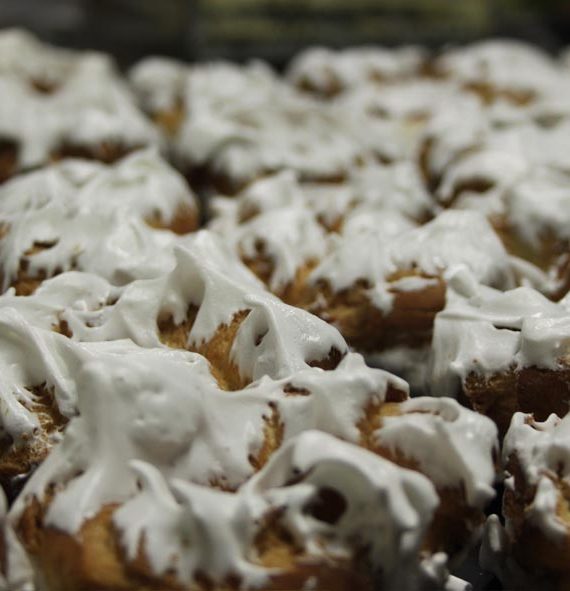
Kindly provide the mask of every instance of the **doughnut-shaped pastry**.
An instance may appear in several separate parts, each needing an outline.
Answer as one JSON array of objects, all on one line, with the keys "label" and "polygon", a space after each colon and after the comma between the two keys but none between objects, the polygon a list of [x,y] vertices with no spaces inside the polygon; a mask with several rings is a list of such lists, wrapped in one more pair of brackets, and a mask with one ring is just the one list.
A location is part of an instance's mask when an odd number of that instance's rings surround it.
[{"label": "doughnut-shaped pastry", "polygon": [[[71,479],[67,488],[50,495],[39,489],[10,516],[46,591],[61,589],[189,590],[254,589],[300,591],[310,585],[326,589],[423,588],[442,585],[446,577],[436,558],[422,557],[421,544],[438,498],[428,480],[362,450],[317,432],[308,432],[285,446],[269,465],[234,495],[194,485],[176,473],[162,474],[153,464],[139,460],[121,467],[120,481],[109,473],[102,474],[103,484],[91,492],[89,504],[81,507],[74,502],[84,495],[84,483]],[[62,502],[76,509],[61,511]]]},{"label": "doughnut-shaped pastry", "polygon": [[129,80],[143,110],[149,114],[167,136],[174,137],[187,119],[198,116],[206,111],[223,112],[229,103],[240,100],[250,104],[256,104],[267,95],[271,95],[279,86],[278,79],[267,64],[256,60],[243,65],[220,61],[203,64],[188,65],[174,60],[161,57],[144,58],[129,71]]},{"label": "doughnut-shaped pastry", "polygon": [[553,303],[532,288],[522,287],[502,293],[496,290],[478,285],[472,280],[459,276],[452,280],[446,308],[436,316],[432,345],[431,393],[435,395],[457,397],[478,411],[492,418],[499,428],[501,434],[505,433],[515,412],[520,411],[534,414],[537,420],[544,421],[553,412],[563,416],[568,410],[570,372],[568,365],[568,348],[570,341],[568,302]]},{"label": "doughnut-shaped pastry", "polygon": [[516,413],[504,440],[503,459],[506,472],[505,491],[503,502],[504,528],[494,515],[488,524],[482,557],[484,566],[496,573],[508,588],[561,590],[567,588],[570,581],[568,562],[570,547],[568,535],[570,525],[568,507],[568,471],[567,467],[570,451],[569,420],[552,414],[543,423],[530,414]]},{"label": "doughnut-shaped pastry", "polygon": [[[146,349],[129,356],[116,355],[84,361],[76,375],[78,416],[69,424],[62,442],[36,471],[16,503],[15,515],[26,506],[18,525],[23,542],[35,561],[38,522],[72,534],[79,532],[85,519],[96,516],[105,505],[126,502],[137,492],[136,478],[127,470],[133,459],[150,463],[165,476],[232,491],[255,472],[271,470],[266,460],[282,446],[285,451],[298,434],[316,428],[351,441],[399,464],[425,474],[434,484],[441,504],[429,520],[429,531],[422,540],[428,556],[443,550],[456,558],[466,548],[482,521],[484,504],[493,496],[493,454],[496,450],[496,431],[491,422],[449,400],[418,399],[406,401],[406,384],[382,371],[368,369],[357,354],[348,356],[335,371],[325,372],[317,368],[307,369],[280,381],[260,380],[245,390],[229,394],[220,390],[204,363],[190,362],[188,353]],[[327,450],[336,448],[330,439]],[[107,417],[103,427],[100,418]]]},{"label": "doughnut-shaped pastry", "polygon": [[4,290],[13,285],[20,294],[30,294],[47,277],[72,269],[94,272],[118,284],[140,277],[157,275],[172,263],[171,247],[177,237],[171,232],[186,233],[197,228],[198,212],[196,200],[180,175],[166,164],[153,149],[136,153],[110,167],[94,163],[73,160],[25,175],[0,188],[0,222],[3,234],[0,239],[1,273]]},{"label": "doughnut-shaped pastry", "polygon": [[141,346],[183,348],[203,354],[210,362],[222,383],[229,389],[238,389],[265,375],[279,379],[311,365],[333,370],[347,351],[347,345],[337,330],[303,310],[289,306],[265,290],[260,282],[212,233],[201,231],[186,240],[186,246],[175,251],[176,264],[173,270],[155,279],[135,282],[125,287],[115,300],[98,310],[85,312],[69,309],[62,316],[71,335],[81,341],[97,341],[129,338]]},{"label": "doughnut-shaped pastry", "polygon": [[433,68],[438,74],[457,80],[463,84],[466,89],[475,93],[488,103],[500,100],[511,102],[518,105],[524,105],[532,102],[541,91],[558,73],[554,61],[538,48],[522,42],[512,40],[496,39],[496,40],[484,41],[446,51],[434,61]]},{"label": "doughnut-shaped pastry", "polygon": [[139,111],[127,87],[118,74],[112,61],[108,56],[92,52],[75,52],[52,47],[42,43],[27,33],[16,30],[6,30],[0,36],[0,90],[2,97],[0,108],[0,181],[26,169],[47,164],[54,159],[71,156],[93,159],[111,163],[140,146],[159,145],[159,135]]},{"label": "doughnut-shaped pastry", "polygon": [[425,65],[426,53],[418,47],[410,46],[394,49],[375,47],[365,47],[345,49],[340,51],[319,47],[310,48],[297,55],[289,66],[286,76],[289,82],[302,90],[323,98],[331,98],[343,92],[370,82],[382,85],[417,76]]},{"label": "doughnut-shaped pastry", "polygon": [[309,310],[336,326],[351,345],[358,350],[375,356],[377,362],[397,373],[415,370],[423,366],[416,355],[410,358],[410,353],[428,352],[435,315],[444,308],[446,295],[446,273],[458,265],[468,266],[483,283],[506,289],[514,287],[514,274],[508,257],[501,243],[484,217],[474,212],[446,211],[424,226],[406,231],[397,236],[385,238],[373,231],[347,236],[338,242],[326,257],[306,277],[303,285],[296,289],[299,300],[293,303]]}]

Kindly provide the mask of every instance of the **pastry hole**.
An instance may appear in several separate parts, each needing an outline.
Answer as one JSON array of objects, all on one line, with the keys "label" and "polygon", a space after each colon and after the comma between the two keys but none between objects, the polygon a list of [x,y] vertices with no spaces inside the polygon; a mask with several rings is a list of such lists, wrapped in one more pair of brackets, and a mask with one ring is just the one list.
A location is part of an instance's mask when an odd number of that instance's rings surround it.
[{"label": "pastry hole", "polygon": [[346,511],[347,505],[346,499],[337,491],[328,487],[324,487],[319,489],[316,495],[305,507],[305,511],[317,520],[333,525],[337,523]]}]

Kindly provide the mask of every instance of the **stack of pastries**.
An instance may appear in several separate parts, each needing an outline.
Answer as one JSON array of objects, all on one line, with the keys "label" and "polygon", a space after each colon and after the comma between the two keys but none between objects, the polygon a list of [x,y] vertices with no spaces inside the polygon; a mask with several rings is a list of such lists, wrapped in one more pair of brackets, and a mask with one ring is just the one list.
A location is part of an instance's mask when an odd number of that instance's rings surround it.
[{"label": "stack of pastries", "polygon": [[[570,74],[567,62],[515,41],[497,40],[431,53],[417,47],[305,50],[280,75],[263,62],[187,64],[156,56],[142,60],[123,76],[109,56],[54,48],[19,30],[0,31],[0,589],[16,591],[458,590],[469,586],[453,574],[480,545],[481,563],[509,588],[567,588],[570,583],[570,432],[566,416],[570,399],[570,172]],[[501,514],[487,516],[504,483]]]}]

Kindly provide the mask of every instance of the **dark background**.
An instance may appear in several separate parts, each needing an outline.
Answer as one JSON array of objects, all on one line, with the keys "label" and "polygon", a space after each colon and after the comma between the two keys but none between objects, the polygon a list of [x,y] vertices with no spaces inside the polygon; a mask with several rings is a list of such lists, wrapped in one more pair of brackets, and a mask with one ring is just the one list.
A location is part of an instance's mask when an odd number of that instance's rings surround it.
[{"label": "dark background", "polygon": [[231,0],[0,0],[0,28],[12,26],[26,27],[47,41],[70,47],[99,49],[113,53],[125,67],[145,55],[160,54],[191,60],[225,58],[242,61],[250,57],[262,57],[280,67],[299,49],[316,43],[337,47],[373,42],[390,46],[405,43],[416,43],[434,47],[493,36],[507,36],[529,40],[553,52],[570,43],[570,0]]}]

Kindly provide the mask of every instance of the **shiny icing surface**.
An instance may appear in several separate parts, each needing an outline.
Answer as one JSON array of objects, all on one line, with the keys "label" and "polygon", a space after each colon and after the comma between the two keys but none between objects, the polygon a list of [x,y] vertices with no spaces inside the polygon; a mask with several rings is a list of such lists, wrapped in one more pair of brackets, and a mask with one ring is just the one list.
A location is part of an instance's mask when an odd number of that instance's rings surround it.
[{"label": "shiny icing surface", "polygon": [[325,279],[337,290],[348,288],[359,279],[366,279],[377,290],[383,290],[389,276],[400,270],[417,269],[428,275],[437,276],[449,269],[461,265],[468,266],[481,282],[508,288],[514,286],[514,276],[505,250],[485,218],[480,213],[449,210],[442,213],[432,221],[418,228],[413,228],[396,236],[382,236],[375,232],[364,233],[339,240],[337,245],[311,274],[311,280]]},{"label": "shiny icing surface", "polygon": [[[173,264],[172,249],[177,238],[170,232],[150,228],[145,221],[158,218],[166,223],[174,220],[179,210],[196,215],[196,199],[188,190],[182,178],[162,160],[154,149],[135,153],[113,166],[77,160],[70,160],[14,179],[0,188],[0,221],[7,229],[0,241],[4,290],[15,280],[22,260],[27,260],[27,273],[35,277],[42,272],[48,277],[58,272],[74,269],[93,272],[119,285],[135,278],[155,276]],[[40,252],[28,254],[37,244],[43,247]]]},{"label": "shiny icing surface", "polygon": [[436,316],[432,343],[431,388],[433,394],[441,396],[453,396],[457,394],[461,382],[471,373],[487,376],[513,369],[532,366],[554,369],[565,365],[570,343],[570,326],[567,302],[554,303],[531,287],[521,287],[504,292],[477,284],[466,272],[460,272],[451,279],[446,308]]},{"label": "shiny icing surface", "polygon": [[[16,142],[18,149],[18,169],[24,169],[48,163],[52,155],[65,145],[95,149],[106,143],[132,148],[149,145],[159,145],[159,134],[140,113],[129,90],[116,71],[113,62],[108,56],[92,52],[82,53],[58,49],[42,43],[28,33],[9,29],[0,34],[0,89],[2,96],[0,107],[0,135],[3,139]],[[35,89],[34,84],[46,87],[44,92]]]},{"label": "shiny icing surface", "polygon": [[124,288],[117,302],[93,312],[70,310],[62,314],[76,339],[94,341],[129,338],[143,347],[162,347],[157,323],[160,318],[171,317],[176,325],[185,320],[190,305],[198,307],[198,313],[188,336],[188,343],[196,345],[209,341],[221,325],[229,325],[236,313],[245,310],[250,311],[238,328],[231,351],[231,357],[242,376],[249,376],[254,380],[266,375],[279,378],[306,367],[308,361],[326,358],[332,348],[343,354],[347,349],[346,343],[336,329],[305,311],[285,304],[265,290],[262,285],[215,235],[207,231],[201,231],[186,240],[187,246],[178,248],[175,252],[176,263],[172,271],[156,279],[134,282]]},{"label": "shiny icing surface", "polygon": [[[29,591],[34,574],[12,528],[34,495],[47,503],[44,524],[77,537],[85,521],[114,503],[113,522],[125,560],[135,562],[141,550],[155,576],[171,575],[184,586],[196,584],[197,570],[221,586],[234,574],[249,589],[267,584],[278,571],[263,566],[255,543],[260,529],[276,511],[299,552],[328,563],[364,556],[385,587],[414,590],[456,585],[445,573],[446,557],[420,551],[442,492],[453,494],[478,514],[492,497],[498,432],[491,421],[464,408],[453,398],[468,375],[485,376],[532,366],[555,370],[568,365],[568,297],[554,304],[528,285],[559,286],[553,274],[507,254],[494,230],[501,221],[534,249],[553,237],[563,252],[568,236],[568,75],[565,64],[519,43],[498,40],[446,51],[426,66],[426,53],[417,49],[307,50],[280,76],[262,62],[189,65],[158,57],[137,64],[124,83],[106,55],[56,50],[17,30],[0,34],[0,137],[18,143],[16,172],[45,163],[62,147],[154,146],[110,166],[72,159],[13,179],[0,187],[0,254],[5,293],[0,298],[0,433],[13,449],[50,452],[10,511],[0,502],[0,513],[7,544],[4,573],[9,590]],[[276,298],[306,272],[310,288],[325,281],[334,293],[362,287],[374,306],[389,315],[396,291],[408,298],[443,280],[447,286],[447,304],[436,320],[432,344],[392,347],[365,360],[430,382],[434,397],[407,398],[408,384],[382,370],[371,369],[331,325]],[[503,453],[517,453],[536,492],[528,517],[555,538],[561,531],[555,512],[558,492],[551,477],[566,454],[567,418],[535,423],[516,414]],[[195,201],[181,176],[161,161],[156,150],[167,145],[171,158],[190,178],[197,171],[214,186],[225,179],[238,195],[213,199],[209,229],[184,238],[146,223],[173,221],[182,205],[196,214]],[[184,334],[177,346],[200,351],[221,336],[233,342],[224,360],[242,381],[230,392],[223,389],[217,365],[198,354],[168,347],[162,331],[169,323]],[[333,489],[346,503],[336,523],[323,521],[309,511],[325,489]],[[39,385],[49,393],[68,426],[49,431],[36,409]],[[47,277],[32,296],[17,296],[11,287],[24,261],[30,276]],[[408,472],[364,447],[415,467]],[[332,357],[334,369],[321,370],[312,363]]]},{"label": "shiny icing surface", "polygon": [[[417,560],[417,549],[438,500],[432,486],[464,488],[469,505],[480,508],[492,494],[493,469],[491,452],[495,444],[495,429],[489,420],[459,406],[456,402],[421,398],[402,403],[402,416],[387,417],[375,434],[380,444],[413,458],[428,478],[402,469],[362,449],[332,438],[332,434],[358,444],[360,435],[357,425],[369,403],[382,403],[391,387],[407,392],[405,383],[385,372],[366,367],[359,355],[349,354],[333,372],[310,367],[282,380],[273,381],[267,377],[232,395],[219,390],[203,358],[189,352],[138,348],[126,342],[102,344],[68,344],[69,349],[76,349],[83,358],[75,374],[77,412],[59,444],[32,477],[10,514],[15,520],[31,493],[42,499],[49,485],[55,485],[55,495],[46,513],[45,523],[74,535],[85,521],[110,502],[122,504],[114,516],[129,558],[133,558],[144,531],[152,571],[159,575],[173,564],[180,580],[188,583],[194,569],[177,568],[190,561],[215,576],[224,577],[229,564],[244,558],[242,546],[253,539],[240,531],[227,540],[227,517],[244,497],[257,504],[263,492],[289,484],[293,476],[338,490],[347,502],[347,519],[339,522],[350,530],[339,534],[346,543],[353,541],[358,523],[349,508],[357,506],[367,522],[401,524],[374,537],[373,546],[380,543],[385,551],[372,553],[390,571],[411,552],[411,560]],[[251,458],[257,456],[264,443],[264,426],[272,412],[277,412],[282,424],[283,447],[255,477]],[[172,526],[185,516],[194,515],[214,540],[220,540],[220,553],[205,553],[203,541],[181,553],[181,530]],[[275,493],[277,505],[295,513],[295,487]],[[296,520],[300,542],[309,553],[318,552],[317,540]],[[379,496],[376,491],[366,503],[362,487],[374,474],[375,491],[380,482],[387,491]],[[231,489],[252,477],[235,495],[212,491],[196,485],[213,485]],[[203,520],[204,511],[208,498],[216,505],[215,517]],[[405,498],[419,504],[423,511],[408,513]],[[182,531],[194,531],[193,518]],[[187,513],[184,497],[195,510]],[[245,521],[251,528],[257,522],[253,517]],[[180,512],[169,512],[181,503]],[[100,347],[96,357],[90,352]],[[181,556],[172,564],[172,556]]]}]

